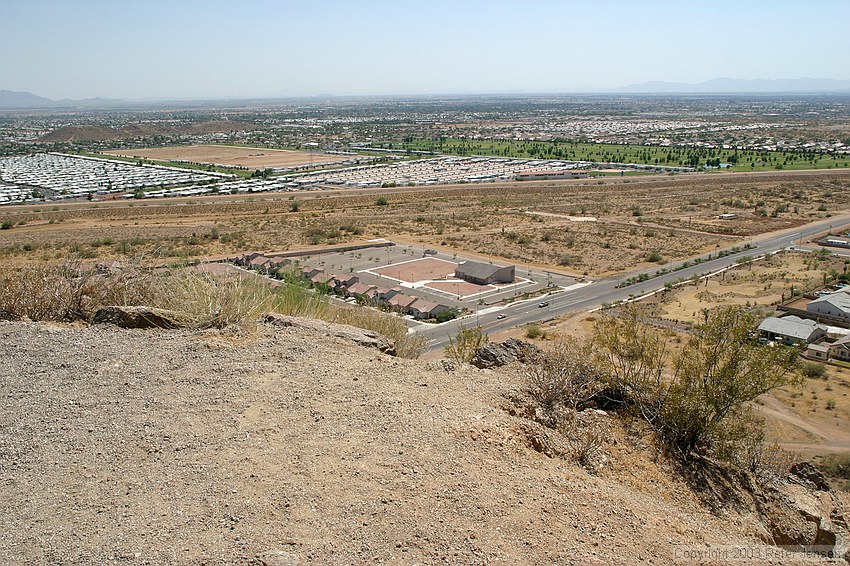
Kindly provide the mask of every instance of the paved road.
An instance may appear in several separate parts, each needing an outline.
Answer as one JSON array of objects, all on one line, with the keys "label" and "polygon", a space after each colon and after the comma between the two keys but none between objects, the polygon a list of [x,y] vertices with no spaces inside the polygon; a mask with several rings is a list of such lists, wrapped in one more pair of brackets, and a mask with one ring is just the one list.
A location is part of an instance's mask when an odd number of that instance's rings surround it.
[{"label": "paved road", "polygon": [[[655,278],[623,288],[616,288],[619,282],[641,273],[654,274],[660,266],[596,281],[584,287],[510,305],[500,309],[486,309],[479,314],[439,325],[422,325],[413,330],[429,338],[428,350],[441,349],[448,343],[448,338],[456,333],[460,324],[467,326],[480,325],[489,333],[537,322],[542,322],[567,313],[593,309],[602,305],[644,295],[663,288],[667,282],[674,282],[682,278],[688,279],[695,275],[712,273],[733,265],[742,257],[764,255],[792,245],[798,245],[800,241],[830,229],[836,230],[850,223],[850,214],[845,214],[792,229],[766,234],[751,240],[756,248],[714,259]],[[546,307],[539,307],[539,303],[545,301],[549,303]],[[508,315],[503,319],[496,319],[499,314]],[[679,262],[672,267],[680,266],[685,262]]]}]

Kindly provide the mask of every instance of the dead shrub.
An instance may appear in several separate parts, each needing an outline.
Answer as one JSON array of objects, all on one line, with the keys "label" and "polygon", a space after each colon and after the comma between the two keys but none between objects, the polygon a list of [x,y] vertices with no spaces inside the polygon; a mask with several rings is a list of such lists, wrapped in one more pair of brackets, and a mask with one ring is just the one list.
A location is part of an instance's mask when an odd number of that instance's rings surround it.
[{"label": "dead shrub", "polygon": [[553,349],[537,353],[525,366],[525,374],[528,391],[541,408],[550,412],[559,407],[564,407],[573,411],[577,411],[587,407],[601,388],[599,373],[593,363],[589,344],[560,338]]}]

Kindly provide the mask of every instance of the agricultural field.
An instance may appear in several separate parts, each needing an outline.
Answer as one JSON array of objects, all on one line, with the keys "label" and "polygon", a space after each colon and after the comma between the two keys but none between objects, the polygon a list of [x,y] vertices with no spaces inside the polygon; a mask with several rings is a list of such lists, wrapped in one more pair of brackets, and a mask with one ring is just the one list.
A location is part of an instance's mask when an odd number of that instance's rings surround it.
[{"label": "agricultural field", "polygon": [[321,152],[301,151],[216,145],[192,145],[137,149],[125,149],[104,151],[103,154],[138,159],[195,163],[229,167],[244,167],[252,170],[270,168],[287,168],[343,162],[351,157],[347,155],[333,154]]}]

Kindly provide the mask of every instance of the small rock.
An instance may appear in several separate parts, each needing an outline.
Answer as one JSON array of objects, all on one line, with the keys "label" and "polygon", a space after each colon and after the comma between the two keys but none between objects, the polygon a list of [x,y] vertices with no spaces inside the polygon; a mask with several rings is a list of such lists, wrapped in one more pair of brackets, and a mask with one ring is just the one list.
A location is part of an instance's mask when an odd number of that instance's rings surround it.
[{"label": "small rock", "polygon": [[273,549],[260,553],[257,557],[260,562],[263,566],[298,566],[300,561],[297,555],[291,552]]},{"label": "small rock", "polygon": [[537,347],[529,343],[513,338],[500,343],[489,343],[477,349],[471,362],[475,366],[482,369],[488,369],[507,365],[515,361],[526,362],[540,351]]},{"label": "small rock", "polygon": [[142,306],[108,306],[98,309],[92,319],[92,324],[112,324],[122,328],[134,328],[138,329],[153,328],[173,329],[181,326],[179,322],[179,314],[173,311]]},{"label": "small rock", "polygon": [[302,328],[316,331],[328,335],[351,341],[362,346],[374,348],[387,355],[396,356],[396,346],[386,337],[376,332],[344,324],[329,323],[319,320],[282,315],[275,313],[265,313],[261,318],[265,323],[273,326]]}]

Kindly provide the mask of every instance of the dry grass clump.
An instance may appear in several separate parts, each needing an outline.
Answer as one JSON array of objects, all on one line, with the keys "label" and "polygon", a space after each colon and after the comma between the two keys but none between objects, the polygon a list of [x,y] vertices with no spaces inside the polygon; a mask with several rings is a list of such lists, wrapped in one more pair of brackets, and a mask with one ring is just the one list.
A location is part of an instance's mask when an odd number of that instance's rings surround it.
[{"label": "dry grass clump", "polygon": [[193,328],[222,328],[227,326],[253,323],[262,313],[273,309],[276,298],[276,291],[270,283],[259,278],[246,276],[239,274],[213,275],[182,270],[172,275],[155,277],[147,306],[158,307],[174,311],[179,314],[181,326]]},{"label": "dry grass clump", "polygon": [[410,333],[403,319],[370,309],[334,306],[328,297],[294,280],[281,284],[250,274],[236,273],[216,275],[184,269],[161,274],[137,267],[105,273],[84,267],[76,260],[69,260],[59,265],[31,267],[3,272],[0,276],[0,319],[19,319],[63,321],[88,320],[103,306],[145,306],[167,309],[175,312],[180,325],[189,328],[222,328],[233,325],[253,326],[263,312],[273,312],[293,316],[311,318],[355,326],[383,334],[395,343],[399,357],[417,358],[424,349],[425,339]]},{"label": "dry grass clump", "polygon": [[98,308],[107,305],[122,305],[145,304],[151,293],[149,279],[132,270],[114,274],[99,274],[91,269],[84,269],[78,260],[72,258],[58,265],[40,266],[4,271],[0,276],[0,318],[65,321],[90,318]]},{"label": "dry grass clump", "polygon": [[333,315],[324,319],[335,323],[347,324],[376,332],[385,336],[396,344],[397,356],[407,358],[418,358],[424,350],[428,340],[421,335],[409,334],[407,325],[403,319],[393,315],[366,308],[338,307],[332,307]]}]

